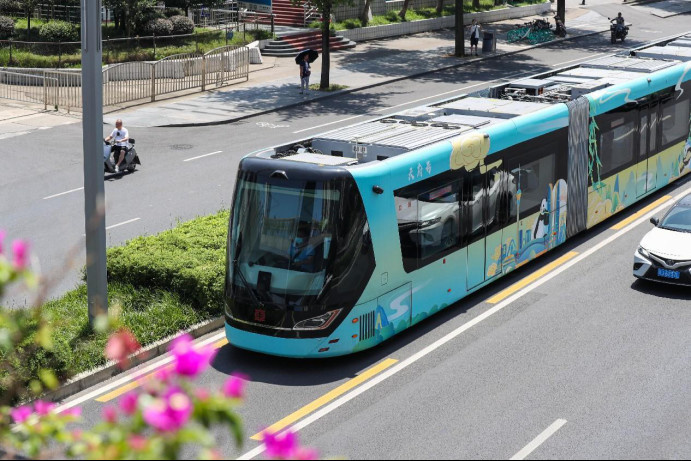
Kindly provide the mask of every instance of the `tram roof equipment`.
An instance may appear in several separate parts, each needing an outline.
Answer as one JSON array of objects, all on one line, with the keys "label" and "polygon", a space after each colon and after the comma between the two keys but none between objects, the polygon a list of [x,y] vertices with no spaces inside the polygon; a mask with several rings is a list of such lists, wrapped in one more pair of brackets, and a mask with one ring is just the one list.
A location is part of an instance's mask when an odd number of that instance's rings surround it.
[{"label": "tram roof equipment", "polygon": [[562,103],[617,84],[625,83],[691,60],[691,33],[664,43],[601,58],[527,78],[504,82],[472,95],[462,95],[434,104],[413,108],[382,118],[330,131],[298,144],[285,145],[262,153],[292,161],[323,165],[344,166],[386,159],[475,130],[502,123],[519,116],[539,111],[557,103]]}]

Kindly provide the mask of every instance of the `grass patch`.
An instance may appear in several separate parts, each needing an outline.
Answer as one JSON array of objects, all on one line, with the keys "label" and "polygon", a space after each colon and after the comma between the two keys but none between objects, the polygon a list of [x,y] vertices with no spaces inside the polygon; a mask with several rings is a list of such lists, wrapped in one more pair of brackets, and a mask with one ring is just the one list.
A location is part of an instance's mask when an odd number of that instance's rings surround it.
[{"label": "grass patch", "polygon": [[311,84],[310,86],[310,90],[317,91],[331,92],[344,90],[349,88],[349,87],[345,85],[335,84],[331,84],[328,88],[324,89],[320,89],[320,84]]},{"label": "grass patch", "polygon": [[[222,315],[227,227],[230,212],[224,211],[213,215],[198,218],[156,235],[136,238],[123,246],[108,249],[109,302],[111,315],[117,315],[119,323],[131,330],[144,347],[199,323]],[[53,349],[33,355],[28,363],[22,365],[28,376],[35,378],[41,369],[50,368],[61,381],[73,375],[91,370],[106,363],[103,353],[107,340],[106,334],[93,334],[88,325],[87,291],[85,284],[57,299],[43,305],[43,314],[53,328]]]}]

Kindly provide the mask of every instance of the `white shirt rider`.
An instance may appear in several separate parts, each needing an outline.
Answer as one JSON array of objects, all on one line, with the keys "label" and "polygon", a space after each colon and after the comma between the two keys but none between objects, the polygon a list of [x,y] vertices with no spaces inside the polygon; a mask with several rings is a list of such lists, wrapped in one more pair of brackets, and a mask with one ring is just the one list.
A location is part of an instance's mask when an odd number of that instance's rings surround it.
[{"label": "white shirt rider", "polygon": [[115,145],[121,147],[127,147],[127,142],[129,139],[129,134],[127,129],[123,127],[123,128],[119,129],[115,128],[109,137],[115,140]]},{"label": "white shirt rider", "polygon": [[115,124],[115,128],[111,134],[104,140],[109,143],[111,140],[115,140],[115,145],[113,148],[114,154],[120,153],[119,158],[115,166],[115,173],[119,173],[119,168],[121,164],[125,159],[129,138],[128,130],[124,128],[122,120],[118,119]]}]

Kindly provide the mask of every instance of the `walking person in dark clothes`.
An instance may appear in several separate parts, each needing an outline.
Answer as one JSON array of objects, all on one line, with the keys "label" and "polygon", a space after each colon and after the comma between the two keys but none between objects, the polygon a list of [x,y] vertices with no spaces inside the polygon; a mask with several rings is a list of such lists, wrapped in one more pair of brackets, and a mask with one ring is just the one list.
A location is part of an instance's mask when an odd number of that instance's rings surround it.
[{"label": "walking person in dark clothes", "polygon": [[300,67],[301,89],[300,94],[308,94],[309,90],[309,78],[311,74],[309,59],[309,55],[306,54],[302,62],[300,62]]},{"label": "walking person in dark clothes", "polygon": [[470,52],[473,53],[473,47],[475,47],[475,56],[478,56],[478,45],[480,37],[481,28],[480,24],[478,24],[476,19],[473,19],[470,28],[470,41],[471,47]]}]

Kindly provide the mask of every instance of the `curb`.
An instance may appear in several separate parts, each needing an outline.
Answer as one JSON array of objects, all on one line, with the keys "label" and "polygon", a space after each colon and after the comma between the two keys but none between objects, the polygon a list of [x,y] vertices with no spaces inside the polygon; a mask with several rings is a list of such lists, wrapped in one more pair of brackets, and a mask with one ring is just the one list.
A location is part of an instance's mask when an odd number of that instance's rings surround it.
[{"label": "curb", "polygon": [[[51,401],[61,401],[76,394],[92,387],[120,374],[133,369],[144,363],[161,356],[167,353],[170,345],[180,334],[178,334],[162,339],[148,346],[129,358],[130,362],[129,366],[124,369],[120,368],[117,363],[111,362],[98,369],[80,374],[55,390],[45,394],[43,397]],[[214,319],[195,325],[184,331],[184,333],[190,334],[195,340],[223,327],[225,321],[223,317],[219,317]]]},{"label": "curb", "polygon": [[151,128],[176,128],[214,126],[229,124],[246,119],[300,106],[355,92],[369,89],[401,81],[420,77],[442,71],[449,70],[487,60],[509,56],[521,53],[548,45],[582,38],[608,32],[609,28],[605,30],[596,31],[576,36],[555,39],[548,42],[532,45],[523,49],[496,54],[489,56],[483,56],[455,64],[404,76],[398,77],[367,85],[349,89],[337,91],[304,101],[300,101],[269,109],[224,120],[208,122],[159,125]]}]

